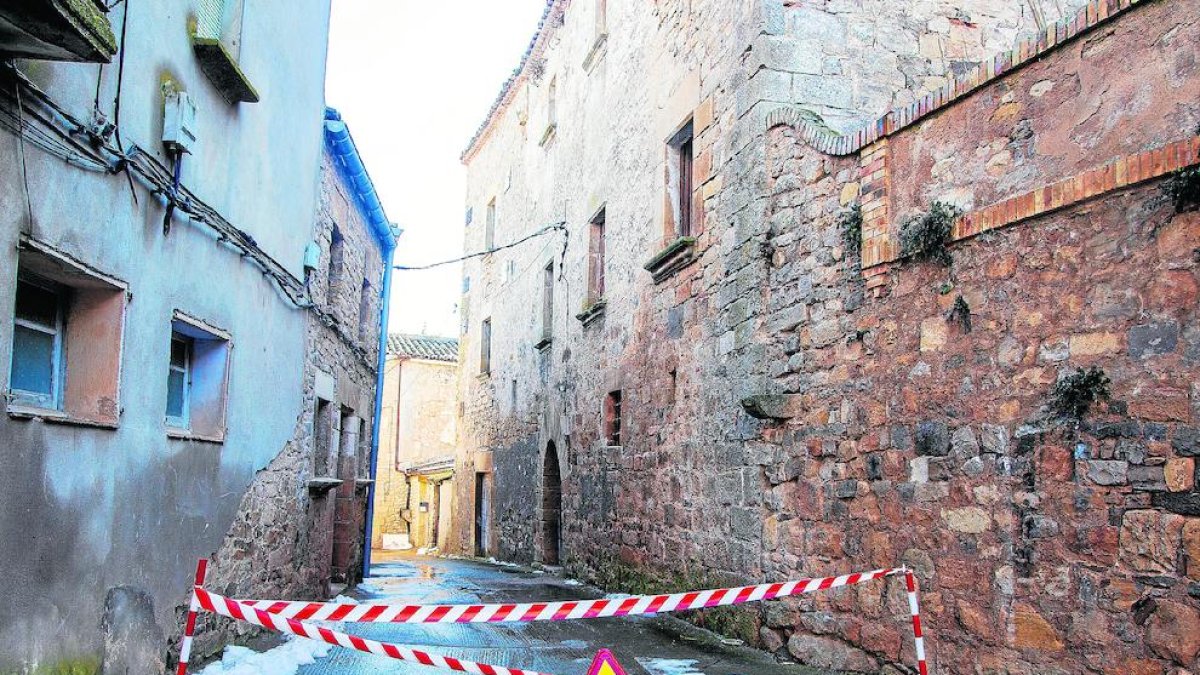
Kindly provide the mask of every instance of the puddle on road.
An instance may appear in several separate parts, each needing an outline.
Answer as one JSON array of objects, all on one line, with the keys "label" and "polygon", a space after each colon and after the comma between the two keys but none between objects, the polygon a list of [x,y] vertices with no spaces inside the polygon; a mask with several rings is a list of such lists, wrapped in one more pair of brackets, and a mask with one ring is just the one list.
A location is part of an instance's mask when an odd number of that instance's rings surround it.
[{"label": "puddle on road", "polygon": [[700,662],[690,659],[670,659],[637,657],[636,661],[651,675],[705,675],[694,667]]}]

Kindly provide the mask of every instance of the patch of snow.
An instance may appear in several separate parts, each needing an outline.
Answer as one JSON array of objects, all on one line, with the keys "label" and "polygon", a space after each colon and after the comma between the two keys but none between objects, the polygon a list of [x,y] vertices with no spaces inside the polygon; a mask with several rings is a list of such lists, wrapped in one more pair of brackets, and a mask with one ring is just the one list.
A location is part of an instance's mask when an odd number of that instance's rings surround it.
[{"label": "patch of snow", "polygon": [[513,562],[500,561],[493,557],[489,557],[487,562],[493,565],[510,568],[517,568],[521,566]]},{"label": "patch of snow", "polygon": [[651,675],[705,675],[695,668],[699,661],[687,659],[669,659],[636,657],[636,661]]},{"label": "patch of snow", "polygon": [[604,596],[604,599],[614,600],[623,599],[634,597],[633,595],[622,593],[609,593]]},{"label": "patch of snow", "polygon": [[330,602],[337,604],[344,604],[355,605],[360,604],[358,600],[352,597],[344,595],[339,595]]},{"label": "patch of snow", "polygon": [[283,644],[265,652],[256,652],[248,648],[234,645],[227,646],[221,660],[204,668],[198,675],[295,675],[301,666],[314,664],[316,660],[327,656],[332,649],[331,645],[302,638],[292,638]]},{"label": "patch of snow", "polygon": [[563,579],[563,584],[567,586],[581,586],[584,584],[578,580],[572,579]]}]

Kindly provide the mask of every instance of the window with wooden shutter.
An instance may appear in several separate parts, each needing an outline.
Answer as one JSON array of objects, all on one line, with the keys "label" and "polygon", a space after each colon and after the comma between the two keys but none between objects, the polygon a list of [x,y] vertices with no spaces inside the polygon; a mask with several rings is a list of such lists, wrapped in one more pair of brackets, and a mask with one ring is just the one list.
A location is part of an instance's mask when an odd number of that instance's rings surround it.
[{"label": "window with wooden shutter", "polygon": [[604,297],[605,289],[605,241],[606,213],[603,207],[592,220],[590,228],[589,257],[589,292],[588,297],[589,303],[594,303]]}]

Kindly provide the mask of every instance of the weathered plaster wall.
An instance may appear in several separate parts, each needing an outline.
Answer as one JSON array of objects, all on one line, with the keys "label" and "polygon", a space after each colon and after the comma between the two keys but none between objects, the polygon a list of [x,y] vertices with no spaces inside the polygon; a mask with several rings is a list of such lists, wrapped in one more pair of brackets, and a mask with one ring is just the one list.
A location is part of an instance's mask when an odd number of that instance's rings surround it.
[{"label": "weathered plaster wall", "polygon": [[[0,417],[0,442],[7,459],[0,485],[5,497],[0,515],[0,569],[0,670],[92,658],[101,650],[100,612],[108,590],[123,584],[146,590],[154,601],[154,619],[165,632],[176,622],[175,605],[184,599],[197,559],[218,549],[254,476],[287,446],[302,410],[305,314],[288,307],[262,274],[204,232],[181,221],[163,237],[161,204],[138,186],[136,205],[124,176],[92,175],[25,145],[36,237],[127,283],[133,296],[125,320],[119,428],[108,430]],[[161,157],[162,82],[168,79],[190,92],[198,106],[199,142],[184,164],[183,181],[298,276],[314,208],[321,143],[322,88],[329,2],[308,0],[296,6],[262,6],[248,12],[241,64],[264,96],[261,104],[229,107],[197,68],[185,27],[191,1],[135,3],[129,11],[121,119],[121,137]],[[226,439],[222,444],[169,440],[163,427],[171,315],[177,309],[204,319],[233,334]],[[15,136],[0,133],[0,153],[9,158],[0,175],[0,341],[0,381],[8,383],[18,236],[25,224],[26,205]],[[28,61],[18,63],[49,94],[80,118],[87,119],[96,89],[97,66]],[[102,105],[108,112],[116,89],[116,67],[105,67],[100,88]],[[129,5],[123,5],[110,15],[118,24]]]}]

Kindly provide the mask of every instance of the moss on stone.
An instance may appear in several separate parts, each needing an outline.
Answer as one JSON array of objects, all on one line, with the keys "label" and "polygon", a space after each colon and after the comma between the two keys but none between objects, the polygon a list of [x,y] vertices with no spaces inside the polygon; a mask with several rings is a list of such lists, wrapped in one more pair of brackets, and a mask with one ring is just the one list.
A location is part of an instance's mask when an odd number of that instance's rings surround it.
[{"label": "moss on stone", "polygon": [[[101,659],[96,656],[84,656],[58,660],[53,663],[40,665],[30,671],[21,671],[23,675],[98,675],[101,671]],[[18,671],[4,671],[2,675],[18,675]]]},{"label": "moss on stone", "polygon": [[117,45],[116,38],[106,15],[100,11],[92,0],[59,0],[60,6],[71,22],[87,32],[87,36],[93,41],[98,49],[107,53],[109,57],[117,51]]}]

